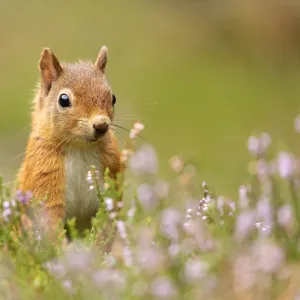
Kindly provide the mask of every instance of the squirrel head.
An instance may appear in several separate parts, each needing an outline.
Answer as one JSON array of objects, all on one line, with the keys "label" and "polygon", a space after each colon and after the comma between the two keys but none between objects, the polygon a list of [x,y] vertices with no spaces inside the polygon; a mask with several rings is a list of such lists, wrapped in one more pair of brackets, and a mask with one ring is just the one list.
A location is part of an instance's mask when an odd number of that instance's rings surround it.
[{"label": "squirrel head", "polygon": [[89,62],[80,62],[72,64],[66,63],[60,63],[54,54],[49,48],[45,48],[42,52],[39,64],[39,68],[41,76],[34,114],[34,124],[39,135],[57,140],[62,143],[92,143],[101,140],[107,133],[114,115],[114,107],[116,100],[111,88],[106,79],[105,73],[105,69],[107,62],[107,49],[104,45],[100,50],[95,63]]}]

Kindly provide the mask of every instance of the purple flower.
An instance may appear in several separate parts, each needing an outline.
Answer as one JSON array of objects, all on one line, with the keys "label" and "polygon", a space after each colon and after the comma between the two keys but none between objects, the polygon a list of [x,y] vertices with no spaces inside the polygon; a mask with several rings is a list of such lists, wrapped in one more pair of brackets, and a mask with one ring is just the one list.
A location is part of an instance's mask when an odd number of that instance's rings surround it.
[{"label": "purple flower", "polygon": [[179,237],[178,227],[181,223],[182,225],[183,220],[182,216],[180,212],[174,208],[168,208],[163,211],[161,216],[161,220],[160,227],[163,234],[164,234],[172,240],[177,241]]},{"label": "purple flower", "polygon": [[256,156],[259,152],[259,139],[253,136],[251,136],[250,138],[249,136],[248,143],[248,151],[249,151],[251,155]]},{"label": "purple flower", "polygon": [[137,189],[137,196],[145,210],[152,210],[156,208],[157,204],[157,198],[153,188],[150,184],[145,183],[140,185],[139,185]]},{"label": "purple flower", "polygon": [[119,220],[117,222],[116,220],[116,225],[121,238],[124,240],[127,240],[127,233],[126,229],[125,224],[123,221]]},{"label": "purple flower", "polygon": [[277,219],[279,224],[283,227],[289,226],[293,221],[293,211],[291,205],[287,204],[280,207],[277,212]]},{"label": "purple flower", "polygon": [[280,247],[273,243],[269,242],[264,242],[260,241],[253,245],[252,251],[253,259],[253,260],[256,264],[256,269],[268,273],[275,273],[282,265],[285,259],[285,255],[283,251]]},{"label": "purple flower", "polygon": [[207,275],[207,274],[209,270],[209,265],[207,262],[197,259],[192,259],[188,261],[185,266],[185,276],[188,281],[197,281]]},{"label": "purple flower", "polygon": [[112,198],[108,197],[105,197],[104,199],[106,206],[106,210],[108,211],[112,211],[114,207],[114,203]]},{"label": "purple flower", "polygon": [[181,172],[184,166],[184,162],[177,156],[175,156],[170,159],[170,165],[173,170],[178,173]]},{"label": "purple flower", "polygon": [[154,279],[151,284],[151,291],[153,296],[158,298],[165,299],[176,298],[177,294],[177,291],[173,283],[168,277],[162,276]]},{"label": "purple flower", "polygon": [[250,230],[254,228],[255,219],[255,215],[253,211],[247,211],[238,215],[236,220],[235,229],[235,236],[237,240],[242,240],[249,234]]},{"label": "purple flower", "polygon": [[273,208],[269,199],[265,198],[261,200],[260,199],[257,203],[256,210],[256,216],[260,222],[261,221],[262,221],[264,225],[270,228],[272,228],[273,222]]},{"label": "purple flower", "polygon": [[2,215],[5,221],[8,222],[9,217],[12,213],[12,210],[9,208],[5,208],[3,212],[2,211]]},{"label": "purple flower", "polygon": [[30,191],[25,192],[27,193],[22,192],[24,191],[18,190],[16,192],[16,198],[17,200],[25,205],[29,204],[30,200],[32,199],[33,195]]},{"label": "purple flower", "polygon": [[143,145],[138,151],[132,155],[129,161],[129,166],[132,171],[135,175],[140,175],[145,173],[154,174],[157,172],[158,165],[157,160],[157,156],[154,147],[150,145]]},{"label": "purple flower", "polygon": [[165,258],[161,251],[160,252],[159,248],[154,245],[148,245],[145,247],[141,247],[137,252],[137,261],[140,268],[141,268],[148,273],[152,273],[153,274],[157,272],[161,269],[164,264],[165,260]]},{"label": "purple flower", "polygon": [[295,159],[293,155],[287,152],[280,152],[278,156],[277,163],[278,168],[279,176],[284,179],[288,179],[294,174],[295,168]]},{"label": "purple flower", "polygon": [[9,208],[10,204],[10,202],[9,201],[5,201],[2,203],[4,209],[5,208]]}]

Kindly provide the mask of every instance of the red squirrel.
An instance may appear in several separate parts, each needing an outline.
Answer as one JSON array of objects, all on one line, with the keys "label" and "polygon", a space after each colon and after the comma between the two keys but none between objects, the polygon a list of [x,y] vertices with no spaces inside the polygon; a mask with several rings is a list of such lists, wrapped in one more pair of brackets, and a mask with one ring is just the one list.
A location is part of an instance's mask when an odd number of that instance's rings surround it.
[{"label": "red squirrel", "polygon": [[107,47],[103,46],[100,51],[95,62],[61,63],[49,48],[45,48],[42,52],[39,63],[40,79],[34,102],[34,109],[32,115],[32,129],[28,141],[25,157],[18,175],[19,189],[23,191],[31,191],[35,199],[45,200],[43,215],[47,221],[47,227],[54,228],[66,218],[76,217],[76,221],[78,229],[84,229],[90,226],[91,219],[99,209],[99,200],[94,190],[90,191],[86,178],[91,165],[95,165],[101,175],[100,180],[103,184],[103,174],[106,168],[109,168],[111,176],[115,177],[121,170],[120,154],[115,137],[111,128],[116,100],[111,87],[108,83],[105,74],[105,69],[107,62]]}]

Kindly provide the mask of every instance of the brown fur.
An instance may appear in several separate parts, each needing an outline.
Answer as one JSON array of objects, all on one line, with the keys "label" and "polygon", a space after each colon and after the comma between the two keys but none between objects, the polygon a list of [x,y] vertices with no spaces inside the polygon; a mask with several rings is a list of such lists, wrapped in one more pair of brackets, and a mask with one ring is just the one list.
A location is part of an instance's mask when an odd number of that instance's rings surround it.
[{"label": "brown fur", "polygon": [[[44,49],[39,64],[41,78],[34,103],[34,110],[32,116],[32,130],[28,142],[25,158],[18,176],[19,188],[24,191],[32,191],[35,198],[45,200],[44,211],[48,224],[54,228],[65,215],[65,181],[64,158],[66,146],[80,147],[89,143],[91,138],[91,125],[87,122],[94,116],[101,115],[108,116],[111,121],[114,115],[114,110],[112,104],[112,93],[111,88],[107,82],[104,71],[107,59],[107,47],[102,47],[95,64],[88,62],[81,62],[73,64],[60,63],[50,49]],[[107,134],[96,142],[101,150],[100,160],[104,168],[108,167],[113,177],[121,170],[120,155],[113,132],[109,130]],[[59,94],[65,89],[70,92],[72,108],[62,109],[58,106]]]}]

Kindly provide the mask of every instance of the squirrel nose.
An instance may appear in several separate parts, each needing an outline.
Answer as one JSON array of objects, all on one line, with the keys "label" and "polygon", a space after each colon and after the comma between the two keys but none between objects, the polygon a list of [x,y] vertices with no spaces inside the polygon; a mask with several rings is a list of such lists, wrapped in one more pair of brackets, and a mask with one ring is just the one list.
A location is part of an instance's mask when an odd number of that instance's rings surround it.
[{"label": "squirrel nose", "polygon": [[109,125],[106,123],[94,123],[93,125],[95,132],[95,136],[99,137],[103,135],[107,132]]}]

